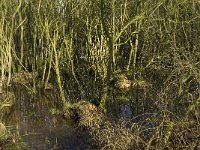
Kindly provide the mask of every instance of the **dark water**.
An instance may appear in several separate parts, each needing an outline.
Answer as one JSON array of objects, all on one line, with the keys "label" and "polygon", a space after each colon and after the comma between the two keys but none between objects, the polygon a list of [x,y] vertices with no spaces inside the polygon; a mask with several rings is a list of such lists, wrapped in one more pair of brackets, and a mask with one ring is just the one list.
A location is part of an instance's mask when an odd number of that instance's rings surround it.
[{"label": "dark water", "polygon": [[[57,95],[55,91],[51,91],[49,90],[36,95],[32,94],[28,94],[27,90],[21,89],[16,88],[14,93],[16,98],[14,107],[10,110],[13,110],[6,116],[5,120],[7,125],[11,127],[12,131],[21,137],[23,142],[28,146],[27,150],[79,150],[98,149],[92,141],[92,139],[86,131],[83,132],[77,129],[77,125],[72,122],[74,121],[64,119],[60,113],[61,111],[61,102]],[[133,114],[132,113],[130,104],[120,106],[120,117],[124,118],[125,121],[131,119]]]},{"label": "dark water", "polygon": [[59,111],[59,100],[55,98],[55,96],[51,93],[46,94],[48,95],[43,94],[39,96],[32,96],[22,93],[24,92],[18,92],[16,99],[16,105],[12,108],[12,112],[6,118],[7,125],[11,127],[16,134],[19,134],[23,141],[29,147],[26,149],[35,150],[70,150],[87,149],[87,143],[86,145],[87,135],[77,134],[76,129],[72,121],[63,119],[61,115],[53,115],[53,112]]}]

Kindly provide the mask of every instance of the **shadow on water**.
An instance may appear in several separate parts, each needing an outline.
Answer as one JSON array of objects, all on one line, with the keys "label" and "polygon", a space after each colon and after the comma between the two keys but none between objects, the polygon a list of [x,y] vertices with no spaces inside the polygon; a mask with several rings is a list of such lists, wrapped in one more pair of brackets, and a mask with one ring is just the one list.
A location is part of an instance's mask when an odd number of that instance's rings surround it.
[{"label": "shadow on water", "polygon": [[67,121],[62,118],[61,115],[53,115],[52,111],[58,111],[59,102],[51,92],[37,96],[29,95],[18,91],[16,98],[16,105],[12,109],[12,111],[6,118],[7,125],[11,126],[16,133],[19,134],[22,139],[28,146],[30,150],[68,150],[88,149],[86,144],[87,140],[87,134],[82,134],[77,133],[72,121]]}]

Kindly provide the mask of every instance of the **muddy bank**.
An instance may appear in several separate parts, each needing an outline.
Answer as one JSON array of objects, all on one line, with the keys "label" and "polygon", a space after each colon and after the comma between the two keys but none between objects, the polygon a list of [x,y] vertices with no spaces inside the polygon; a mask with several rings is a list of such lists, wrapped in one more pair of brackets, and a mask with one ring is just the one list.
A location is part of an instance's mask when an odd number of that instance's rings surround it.
[{"label": "muddy bank", "polygon": [[88,132],[91,137],[90,142],[94,147],[94,145],[99,149],[127,149],[131,148],[132,143],[133,139],[134,138],[132,134],[131,129],[126,127],[126,123],[122,121],[121,123],[117,123],[113,120],[107,117],[105,113],[98,107],[86,101],[81,100],[78,103],[72,104],[71,108],[70,108],[64,112],[64,116],[65,118],[69,118],[69,117],[75,121],[77,126],[77,130],[80,132]]},{"label": "muddy bank", "polygon": [[[142,101],[146,99],[146,95],[149,85],[144,80],[131,80],[124,76],[122,76],[111,83],[111,88],[107,102],[108,112],[104,113],[98,106],[88,101],[91,99],[82,100],[72,99],[68,108],[64,110],[57,90],[53,88],[46,89],[38,86],[36,91],[32,90],[32,77],[25,79],[20,79],[21,75],[19,73],[19,77],[13,78],[12,86],[7,88],[6,92],[0,97],[1,101],[1,106],[3,126],[1,131],[4,132],[4,127],[7,127],[12,134],[11,138],[6,138],[6,140],[0,142],[1,146],[14,145],[21,149],[25,149],[38,150],[42,149],[46,150],[85,149],[114,149],[118,150],[137,149],[162,149],[163,147],[170,149],[180,149],[179,144],[186,148],[191,142],[194,147],[197,147],[199,139],[199,125],[197,120],[184,120],[183,118],[179,118],[170,112],[155,110],[156,107],[152,106],[151,101]],[[150,103],[153,108],[145,110]],[[7,145],[7,139],[10,142]]]}]

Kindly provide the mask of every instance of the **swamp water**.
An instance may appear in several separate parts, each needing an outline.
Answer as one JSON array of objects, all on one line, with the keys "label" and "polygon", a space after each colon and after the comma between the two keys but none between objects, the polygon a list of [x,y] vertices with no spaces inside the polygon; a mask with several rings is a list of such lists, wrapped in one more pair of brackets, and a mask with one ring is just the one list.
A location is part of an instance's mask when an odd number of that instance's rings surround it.
[{"label": "swamp water", "polygon": [[22,140],[28,148],[28,150],[70,150],[87,149],[87,135],[76,133],[76,128],[72,121],[67,121],[63,119],[61,115],[55,115],[59,110],[59,103],[58,99],[56,99],[54,93],[50,92],[46,94],[42,94],[39,96],[34,96],[25,94],[21,91],[16,94],[16,103],[13,107],[10,113],[5,117],[5,121],[8,127],[10,127],[13,132],[20,136]]}]

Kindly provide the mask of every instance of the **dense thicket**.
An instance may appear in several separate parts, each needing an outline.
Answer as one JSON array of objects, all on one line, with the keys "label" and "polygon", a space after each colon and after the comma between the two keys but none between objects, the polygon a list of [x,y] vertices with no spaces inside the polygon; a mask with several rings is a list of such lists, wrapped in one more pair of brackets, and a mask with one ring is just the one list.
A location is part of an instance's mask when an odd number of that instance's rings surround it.
[{"label": "dense thicket", "polygon": [[[198,0],[125,0],[18,0],[0,0],[0,7],[0,93],[12,80],[12,76],[17,73],[24,72],[32,72],[33,80],[30,84],[35,92],[38,87],[47,88],[49,83],[54,84],[57,88],[61,97],[64,102],[71,99],[86,99],[95,103],[100,103],[102,108],[109,110],[109,107],[116,106],[122,102],[130,102],[134,113],[138,114],[150,111],[169,111],[178,116],[194,118],[198,124],[200,99],[199,94],[200,78],[199,74],[200,64],[200,40],[200,4]],[[112,90],[113,81],[120,78],[132,82],[132,88],[129,92]],[[134,88],[134,83],[138,85]]]}]

